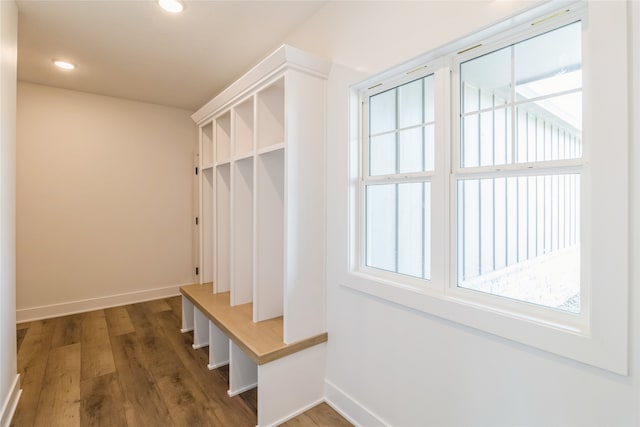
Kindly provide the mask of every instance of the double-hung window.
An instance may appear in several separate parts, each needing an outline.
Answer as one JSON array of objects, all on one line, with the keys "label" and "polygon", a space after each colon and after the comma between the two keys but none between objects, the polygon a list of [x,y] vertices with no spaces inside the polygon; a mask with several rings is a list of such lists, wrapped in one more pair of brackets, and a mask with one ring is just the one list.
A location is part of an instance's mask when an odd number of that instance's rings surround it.
[{"label": "double-hung window", "polygon": [[[582,95],[581,22],[577,21],[512,43],[499,43],[497,48],[473,49],[450,59],[455,76],[448,91],[438,92],[438,96],[453,98],[456,118],[435,123],[434,72],[415,79],[410,73],[398,82],[368,88],[363,104],[364,140],[361,188],[364,223],[362,260],[364,267],[376,269],[382,277],[392,273],[430,281],[433,249],[447,246],[431,240],[432,216],[448,215],[446,204],[432,205],[432,179],[436,172],[435,127],[451,124],[457,128],[451,141],[441,140],[439,150],[450,149],[452,185],[449,197],[453,202],[449,220],[454,251],[450,261],[455,286],[574,313],[580,313],[580,177],[583,160],[582,139]],[[450,165],[437,164],[443,170]]]},{"label": "double-hung window", "polygon": [[[628,105],[616,101],[628,95],[624,77],[611,81],[612,66],[602,58],[618,59],[615,49],[603,50],[602,40],[625,41],[601,24],[589,29],[592,7],[605,15],[610,9],[580,2],[557,11],[547,4],[427,54],[352,87],[352,123],[360,132],[351,145],[351,199],[350,270],[343,283],[354,289],[545,350],[621,373],[626,372],[627,285],[627,246],[626,209],[628,201],[627,142]],[[620,10],[610,16],[625,22]]]}]

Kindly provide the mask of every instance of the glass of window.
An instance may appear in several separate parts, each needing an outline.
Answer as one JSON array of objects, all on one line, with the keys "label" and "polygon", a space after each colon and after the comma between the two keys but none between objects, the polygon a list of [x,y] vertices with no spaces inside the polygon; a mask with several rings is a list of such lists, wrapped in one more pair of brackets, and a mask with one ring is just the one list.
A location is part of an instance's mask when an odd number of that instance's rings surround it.
[{"label": "glass of window", "polygon": [[[457,286],[574,313],[580,313],[580,173],[565,161],[582,157],[582,96],[580,22],[568,25],[464,62],[460,66],[460,153],[459,164],[461,168],[478,168],[457,179],[456,195],[457,265]],[[496,167],[504,164],[523,165],[506,171]]]}]

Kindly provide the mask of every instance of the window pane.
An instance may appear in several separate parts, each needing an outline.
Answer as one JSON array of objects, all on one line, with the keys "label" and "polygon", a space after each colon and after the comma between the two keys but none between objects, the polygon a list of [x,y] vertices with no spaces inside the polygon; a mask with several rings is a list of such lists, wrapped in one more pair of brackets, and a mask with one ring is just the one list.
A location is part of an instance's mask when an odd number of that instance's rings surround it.
[{"label": "window pane", "polygon": [[396,173],[396,134],[394,133],[371,137],[370,139],[369,154],[369,175],[372,176],[390,174]]},{"label": "window pane", "polygon": [[423,260],[424,264],[423,271],[423,278],[427,279],[431,279],[431,205],[431,184],[427,182],[423,186],[424,191],[423,206],[424,217],[423,236],[424,234],[423,243]]},{"label": "window pane", "polygon": [[462,104],[461,112],[466,113],[476,111],[481,107],[488,108],[493,96],[499,97],[501,99],[511,99],[511,48],[507,47],[465,62],[460,65],[461,81],[461,100]]},{"label": "window pane", "polygon": [[479,208],[480,196],[479,181],[475,180],[459,181],[460,203],[458,214],[460,219],[461,231],[460,237],[462,238],[459,244],[458,249],[459,261],[462,265],[461,275],[465,280],[477,277],[480,273],[479,267],[480,255],[480,241],[481,233]]},{"label": "window pane", "polygon": [[581,64],[581,24],[577,22],[532,38],[514,45],[516,90],[519,99],[528,99],[548,95],[582,87]]},{"label": "window pane", "polygon": [[517,109],[517,162],[526,162],[571,159],[580,158],[582,154],[582,95],[580,91],[570,94],[519,105]]},{"label": "window pane", "polygon": [[433,122],[435,119],[434,84],[434,75],[430,75],[424,78],[424,101],[425,109],[424,122],[427,123]]},{"label": "window pane", "polygon": [[[534,102],[535,107],[539,112],[539,117],[556,125],[556,127],[565,129],[574,133],[582,133],[582,92],[576,92],[571,94],[556,97],[548,98],[544,100]],[[531,104],[523,104],[525,107]]]},{"label": "window pane", "polygon": [[510,108],[498,108],[498,109],[465,115],[462,119],[461,152],[461,167],[471,167],[497,165],[511,163],[511,124]]},{"label": "window pane", "polygon": [[426,182],[413,183],[370,185],[366,186],[366,266],[426,279],[430,278],[430,183]]},{"label": "window pane", "polygon": [[494,165],[499,165],[511,163],[512,152],[511,121],[511,108],[501,108],[493,111],[493,138],[494,136],[493,147]]},{"label": "window pane", "polygon": [[486,111],[481,113],[480,114],[479,132],[480,142],[480,166],[495,165],[494,156],[495,149],[494,128],[494,111]]},{"label": "window pane", "polygon": [[479,159],[480,153],[479,114],[474,114],[463,117],[462,122],[461,155],[461,167],[475,167],[480,165]]},{"label": "window pane", "polygon": [[387,185],[371,185],[366,187],[366,265],[385,270],[392,271],[396,271],[396,240],[397,232],[396,209],[397,202],[396,195],[396,184],[389,184]]},{"label": "window pane", "polygon": [[582,114],[581,26],[579,22],[529,39],[465,62],[460,65],[461,119],[460,167],[472,167],[581,158]]},{"label": "window pane", "polygon": [[404,274],[417,277],[423,277],[423,256],[424,222],[423,183],[398,184],[398,272]]},{"label": "window pane", "polygon": [[528,154],[528,144],[535,146],[535,141],[529,141],[528,134],[528,127],[530,116],[526,110],[518,107],[516,110],[516,127],[517,131],[516,146],[516,156],[517,162],[525,162],[529,161]]},{"label": "window pane", "polygon": [[522,101],[536,98],[571,90],[579,90],[582,86],[582,73],[580,69],[576,71],[566,72],[559,71],[560,74],[548,78],[544,78],[526,83],[518,84],[516,92],[517,100]]},{"label": "window pane", "polygon": [[405,173],[418,172],[424,170],[423,163],[424,156],[423,151],[423,131],[422,127],[418,127],[407,130],[401,131],[399,135],[400,142],[399,143],[400,152],[399,173]]},{"label": "window pane", "polygon": [[370,97],[369,108],[370,113],[369,122],[369,129],[371,135],[394,130],[396,127],[396,89],[390,90]]},{"label": "window pane", "polygon": [[457,285],[461,287],[571,312],[580,313],[580,174],[562,174],[542,177],[515,177],[459,180],[457,186],[458,195],[457,218],[458,247],[457,252],[458,272]]},{"label": "window pane", "polygon": [[462,86],[462,110],[464,113],[475,112],[479,110],[480,106],[480,89],[477,87],[472,85],[465,81],[463,81]]},{"label": "window pane", "polygon": [[479,180],[479,218],[478,220],[480,229],[479,236],[480,244],[479,246],[480,274],[486,274],[495,270],[494,242],[495,230],[494,211],[495,205],[494,201],[495,193],[494,188],[495,180]]},{"label": "window pane", "polygon": [[425,166],[424,167],[425,171],[434,171],[435,143],[435,131],[434,126],[432,123],[431,125],[427,125],[424,129],[425,146],[424,153],[425,157],[424,162]]},{"label": "window pane", "polygon": [[421,124],[423,119],[423,80],[421,79],[403,85],[398,87],[399,117],[399,128],[403,128],[411,126],[415,126]]}]

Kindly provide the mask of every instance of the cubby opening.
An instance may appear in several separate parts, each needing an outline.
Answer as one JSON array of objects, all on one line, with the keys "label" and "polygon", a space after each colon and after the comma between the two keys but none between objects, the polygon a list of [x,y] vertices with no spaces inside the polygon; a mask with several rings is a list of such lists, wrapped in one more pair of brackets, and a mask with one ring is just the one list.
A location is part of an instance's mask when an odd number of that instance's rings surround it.
[{"label": "cubby opening", "polygon": [[254,321],[261,321],[283,315],[284,263],[285,183],[284,178],[285,164],[284,166],[285,154],[284,148],[258,156],[256,171],[257,176],[256,221],[256,285],[254,291]]},{"label": "cubby opening", "polygon": [[229,161],[230,155],[231,116],[229,111],[216,119],[216,163],[223,163]]},{"label": "cubby opening", "polygon": [[201,239],[202,248],[201,267],[201,283],[207,283],[213,281],[214,257],[214,243],[213,193],[214,177],[213,168],[202,169],[201,207],[201,213],[200,224],[202,228]]},{"label": "cubby opening", "polygon": [[232,397],[256,387],[258,380],[258,372],[257,365],[243,352],[241,348],[232,341],[231,340],[229,350],[229,357],[230,361],[229,366],[229,386],[228,395]]},{"label": "cubby opening", "polygon": [[201,127],[201,141],[202,145],[201,150],[201,167],[203,168],[211,166],[213,162],[213,122],[209,122]]},{"label": "cubby opening", "polygon": [[231,304],[233,306],[252,302],[253,293],[253,164],[253,156],[233,163],[232,196],[233,207],[232,212],[232,271]]},{"label": "cubby opening", "polygon": [[253,96],[234,108],[235,119],[234,122],[234,148],[235,158],[240,158],[245,157],[253,152],[254,144],[254,107]]},{"label": "cubby opening", "polygon": [[230,191],[231,185],[230,166],[227,162],[227,164],[216,166],[216,202],[215,206],[216,220],[215,232],[216,236],[215,247],[215,270],[214,291],[215,293],[230,291],[230,247],[231,237],[230,228],[231,224],[230,207]]},{"label": "cubby opening", "polygon": [[257,139],[258,149],[266,148],[273,145],[282,144],[285,139],[284,130],[285,126],[285,95],[284,76],[261,91],[257,95]]}]

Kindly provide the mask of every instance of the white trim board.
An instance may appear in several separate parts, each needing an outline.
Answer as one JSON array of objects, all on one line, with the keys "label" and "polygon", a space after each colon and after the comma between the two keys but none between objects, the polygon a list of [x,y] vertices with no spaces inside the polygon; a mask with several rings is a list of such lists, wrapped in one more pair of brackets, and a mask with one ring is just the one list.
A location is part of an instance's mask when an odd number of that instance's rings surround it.
[{"label": "white trim board", "polygon": [[[269,424],[265,427],[275,427],[280,425],[298,416],[320,404],[327,401],[323,398],[306,405],[289,414],[277,421],[271,424]],[[346,419],[351,422],[350,420],[343,416]],[[260,427],[259,425],[255,427]]]},{"label": "white trim board", "polygon": [[0,413],[0,426],[5,427],[9,427],[11,422],[20,398],[22,391],[20,387],[20,376],[18,373],[15,378],[12,386],[3,404],[2,409]]},{"label": "white trim board", "polygon": [[37,320],[51,318],[94,310],[135,303],[176,296],[180,294],[180,287],[187,284],[180,284],[171,286],[127,293],[87,299],[36,307],[21,309],[16,310],[16,323],[22,323]]},{"label": "white trim board", "polygon": [[356,426],[376,426],[387,427],[390,425],[351,396],[335,385],[330,381],[325,378],[325,402],[335,410],[348,421]]}]

